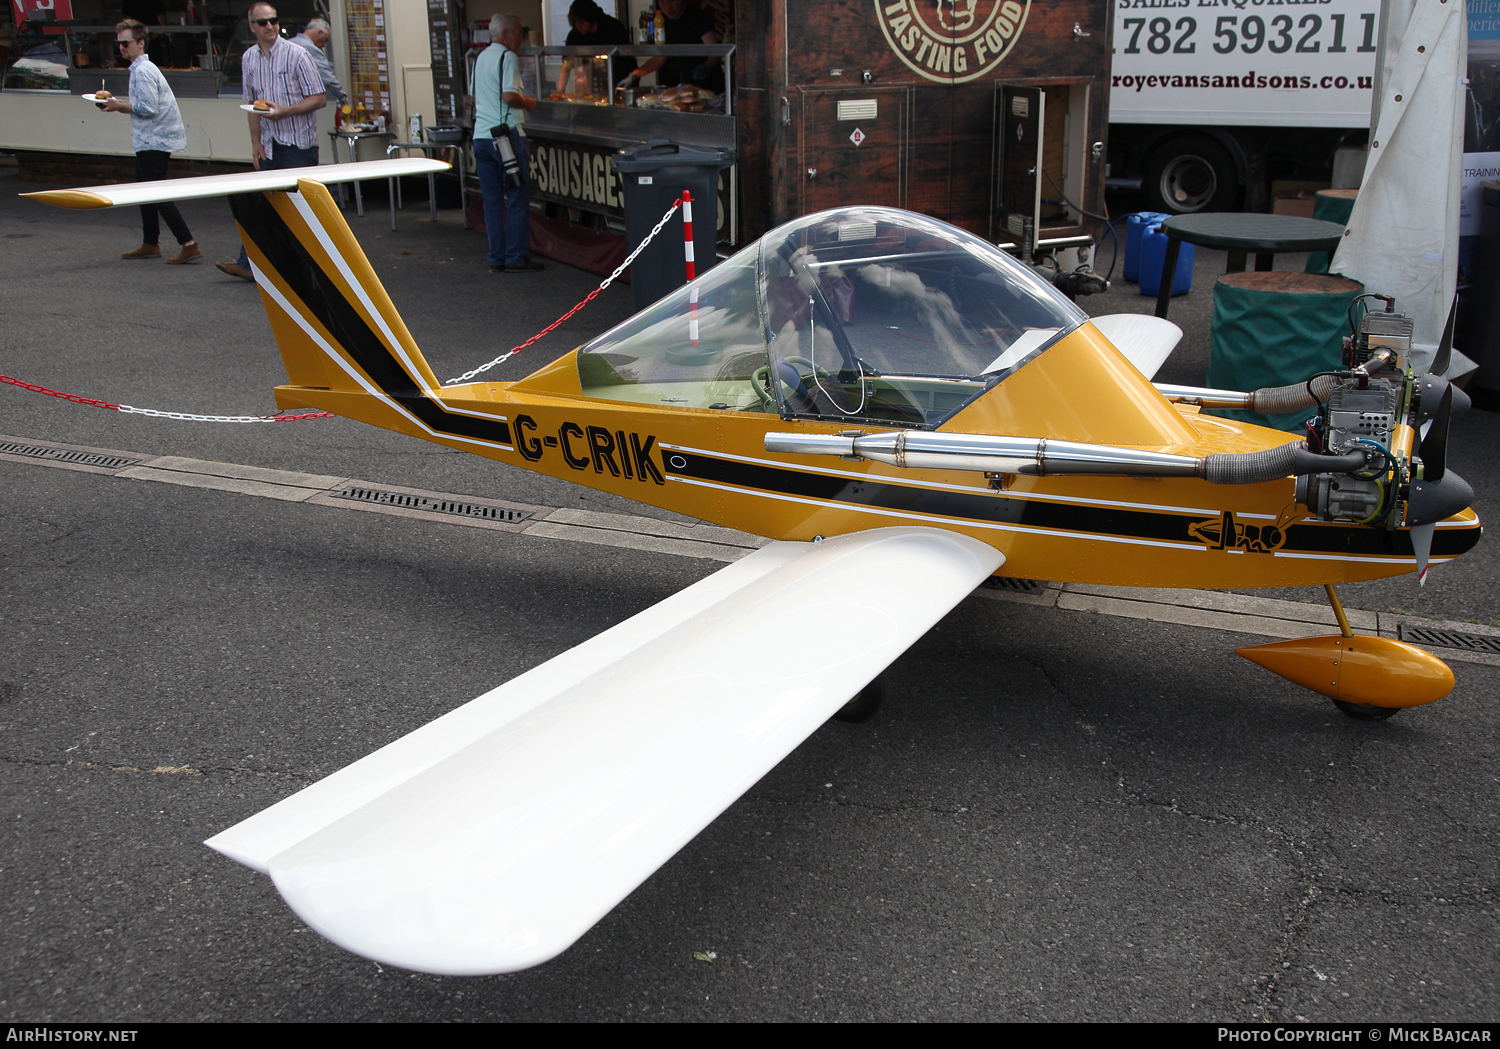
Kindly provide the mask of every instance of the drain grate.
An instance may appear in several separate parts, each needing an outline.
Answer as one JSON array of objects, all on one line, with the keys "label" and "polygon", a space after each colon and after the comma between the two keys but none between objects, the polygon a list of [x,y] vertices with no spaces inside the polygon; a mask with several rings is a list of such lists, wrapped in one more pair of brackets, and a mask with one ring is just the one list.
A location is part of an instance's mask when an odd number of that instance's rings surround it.
[{"label": "drain grate", "polygon": [[1403,623],[1398,626],[1398,635],[1401,640],[1417,644],[1461,649],[1500,654],[1500,637],[1470,634],[1454,631],[1415,627]]},{"label": "drain grate", "polygon": [[1038,593],[1046,588],[1046,583],[1042,581],[1009,577],[991,576],[986,579],[983,585],[992,589],[1007,590],[1025,593]]},{"label": "drain grate", "polygon": [[20,455],[40,459],[94,466],[109,469],[117,469],[138,463],[141,459],[80,451],[28,445],[11,442],[0,442],[0,454]]},{"label": "drain grate", "polygon": [[438,499],[357,487],[350,487],[331,494],[335,498],[339,498],[399,507],[407,509],[475,518],[506,523],[518,522],[531,516],[531,512],[462,502],[448,499]]}]

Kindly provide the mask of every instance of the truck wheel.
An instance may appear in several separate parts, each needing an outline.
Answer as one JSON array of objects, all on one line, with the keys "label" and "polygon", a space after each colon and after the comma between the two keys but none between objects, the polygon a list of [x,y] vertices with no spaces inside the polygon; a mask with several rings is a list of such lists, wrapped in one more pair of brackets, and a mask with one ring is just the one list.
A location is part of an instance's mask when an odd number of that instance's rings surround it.
[{"label": "truck wheel", "polygon": [[1228,210],[1233,204],[1238,192],[1236,167],[1227,150],[1208,136],[1190,135],[1169,139],[1153,151],[1144,167],[1142,187],[1147,209],[1177,214]]}]

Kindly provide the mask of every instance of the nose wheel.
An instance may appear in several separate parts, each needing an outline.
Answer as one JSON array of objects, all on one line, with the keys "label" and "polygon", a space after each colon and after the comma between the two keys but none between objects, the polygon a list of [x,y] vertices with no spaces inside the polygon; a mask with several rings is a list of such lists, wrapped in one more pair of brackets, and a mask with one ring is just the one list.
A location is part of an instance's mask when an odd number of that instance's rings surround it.
[{"label": "nose wheel", "polygon": [[1332,700],[1333,704],[1343,715],[1362,721],[1381,721],[1386,720],[1399,713],[1402,708],[1395,708],[1381,707],[1365,704],[1356,704],[1338,700]]}]

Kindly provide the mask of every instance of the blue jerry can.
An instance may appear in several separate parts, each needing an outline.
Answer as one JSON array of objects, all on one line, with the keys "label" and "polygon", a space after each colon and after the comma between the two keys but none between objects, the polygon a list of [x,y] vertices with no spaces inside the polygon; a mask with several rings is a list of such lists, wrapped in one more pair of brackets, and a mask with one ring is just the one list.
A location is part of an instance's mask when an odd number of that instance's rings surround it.
[{"label": "blue jerry can", "polygon": [[1141,237],[1145,230],[1162,222],[1171,216],[1165,213],[1139,212],[1127,216],[1127,223],[1124,253],[1124,279],[1128,281],[1140,281],[1140,259]]},{"label": "blue jerry can", "polygon": [[[1143,231],[1141,239],[1139,287],[1142,295],[1155,296],[1159,294],[1163,266],[1167,252],[1168,238],[1157,224]],[[1195,246],[1185,242],[1181,244],[1171,288],[1171,297],[1187,294],[1191,288]]]}]

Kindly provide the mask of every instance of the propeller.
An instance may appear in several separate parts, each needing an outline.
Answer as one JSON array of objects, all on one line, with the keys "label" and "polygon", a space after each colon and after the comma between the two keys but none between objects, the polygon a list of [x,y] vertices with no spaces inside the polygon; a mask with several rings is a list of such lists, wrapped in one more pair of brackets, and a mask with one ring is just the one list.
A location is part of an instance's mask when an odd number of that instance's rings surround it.
[{"label": "propeller", "polygon": [[1457,296],[1455,295],[1445,326],[1442,336],[1430,368],[1432,374],[1440,377],[1445,375],[1450,365],[1456,317]]},{"label": "propeller", "polygon": [[1431,395],[1440,387],[1442,392],[1431,412],[1430,421],[1424,429],[1417,454],[1422,460],[1422,477],[1411,481],[1405,524],[1409,529],[1417,564],[1419,582],[1425,587],[1431,549],[1436,523],[1468,507],[1473,499],[1472,489],[1460,476],[1445,470],[1449,427],[1454,410],[1456,388],[1434,375],[1424,376],[1423,414],[1427,415],[1426,406],[1433,403]]},{"label": "propeller", "polygon": [[1429,523],[1415,526],[1409,529],[1417,564],[1419,585],[1425,587],[1428,571],[1432,539],[1435,531],[1436,523]]},{"label": "propeller", "polygon": [[1422,437],[1418,453],[1422,460],[1424,479],[1434,483],[1441,482],[1446,472],[1446,456],[1449,427],[1453,410],[1454,388],[1450,385],[1443,391],[1433,415],[1432,422]]}]

